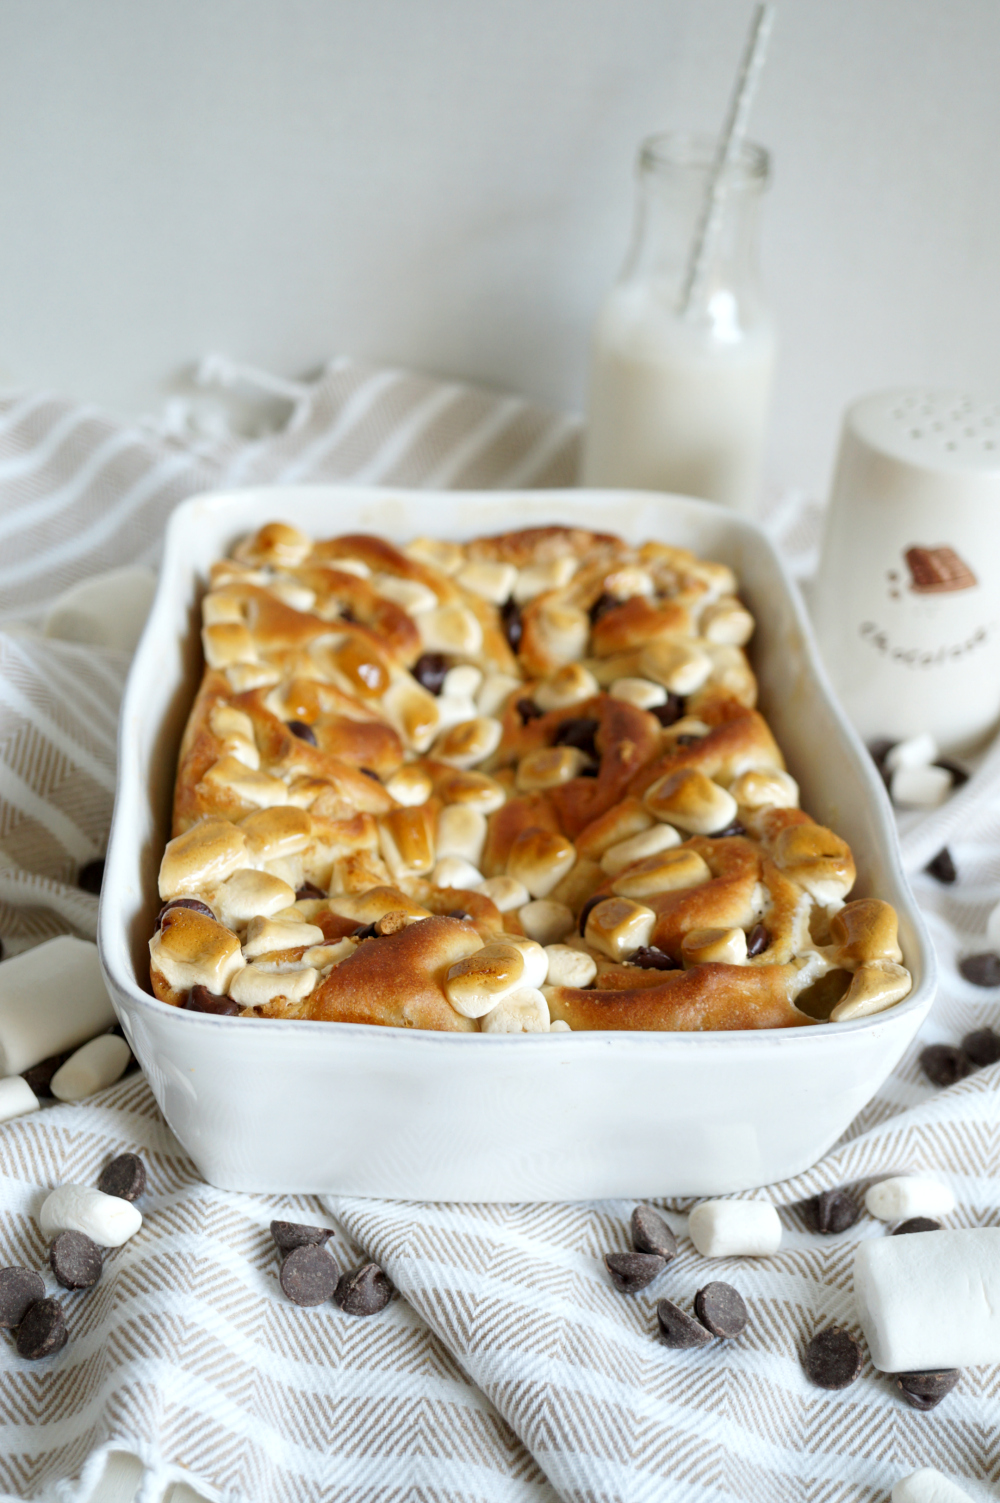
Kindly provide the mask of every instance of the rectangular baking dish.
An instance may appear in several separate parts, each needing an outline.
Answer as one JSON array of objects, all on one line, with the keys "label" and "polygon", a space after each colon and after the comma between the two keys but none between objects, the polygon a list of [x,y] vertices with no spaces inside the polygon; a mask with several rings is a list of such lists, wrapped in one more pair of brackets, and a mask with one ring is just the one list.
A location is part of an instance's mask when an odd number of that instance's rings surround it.
[{"label": "rectangular baking dish", "polygon": [[[710,1195],[758,1186],[803,1171],[830,1147],[896,1064],[930,1009],[936,982],[934,952],[902,871],[891,809],[876,772],[830,690],[797,592],[761,528],[723,508],[675,496],[609,491],[434,493],[323,486],[263,488],[198,496],[178,506],[169,523],[159,589],[125,689],[119,736],[119,781],[99,919],[100,956],[122,1026],[172,1129],[209,1183],[236,1190],[343,1193],[413,1199],[484,1201]],[[849,840],[859,873],[854,895],[878,894],[897,909],[904,958],[915,980],[907,1000],[870,1020],[812,1028],[708,1033],[600,1032],[521,1036],[446,1034],[333,1023],[221,1018],[169,1008],[149,994],[147,943],[158,908],[157,871],[167,837],[178,744],[201,672],[199,607],[209,567],[244,534],[273,519],[289,520],[316,537],[368,530],[401,543],[420,533],[460,539],[554,521],[615,531],[631,540],[660,539],[732,565],[758,625],[751,649],[764,711],[801,788],[803,808]]]}]

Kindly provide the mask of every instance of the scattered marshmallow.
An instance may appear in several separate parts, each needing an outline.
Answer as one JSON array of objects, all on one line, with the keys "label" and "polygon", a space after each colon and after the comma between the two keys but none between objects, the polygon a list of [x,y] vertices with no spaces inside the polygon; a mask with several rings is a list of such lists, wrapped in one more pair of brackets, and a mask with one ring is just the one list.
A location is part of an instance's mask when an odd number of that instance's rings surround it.
[{"label": "scattered marshmallow", "polygon": [[951,1214],[955,1208],[955,1197],[948,1186],[936,1180],[914,1176],[898,1176],[878,1182],[870,1187],[865,1196],[865,1205],[871,1215],[883,1221],[897,1221],[919,1216],[934,1218]]},{"label": "scattered marshmallow", "polygon": [[479,886],[478,891],[490,899],[502,914],[520,908],[528,903],[530,895],[524,884],[512,877],[502,875],[488,879]]},{"label": "scattered marshmallow", "polygon": [[865,1239],[856,1250],[853,1270],[855,1302],[874,1366],[885,1373],[923,1372],[1000,1362],[1000,1227],[977,1228]]},{"label": "scattered marshmallow", "polygon": [[895,744],[885,756],[885,767],[893,773],[899,769],[924,767],[936,761],[939,753],[935,739],[928,731]]},{"label": "scattered marshmallow", "polygon": [[1000,903],[998,903],[990,913],[987,923],[987,939],[994,949],[1000,949]]},{"label": "scattered marshmallow", "polygon": [[568,906],[550,899],[535,899],[518,910],[518,917],[527,936],[546,947],[554,945],[573,929],[575,921],[572,911]]},{"label": "scattered marshmallow", "polygon": [[19,1074],[53,1055],[75,1047],[110,1028],[117,1020],[101,974],[96,944],[69,936],[59,936],[0,964],[0,1076]]},{"label": "scattered marshmallow", "polygon": [[689,1215],[688,1232],[698,1252],[704,1257],[751,1256],[768,1256],[777,1251],[781,1243],[782,1231],[777,1212],[771,1203],[758,1201],[713,1200],[700,1203]]},{"label": "scattered marshmallow", "polygon": [[478,889],[484,880],[481,872],[468,861],[461,857],[449,855],[441,858],[435,866],[432,875],[432,883],[439,888],[473,890]]},{"label": "scattered marshmallow", "polygon": [[925,1467],[897,1482],[893,1487],[891,1497],[892,1503],[969,1503],[969,1494],[959,1488],[942,1473],[931,1467]]},{"label": "scattered marshmallow", "polygon": [[909,766],[905,765],[891,773],[890,791],[893,802],[900,807],[929,808],[938,806],[945,800],[952,788],[952,775],[946,769],[932,765]]},{"label": "scattered marshmallow", "polygon": [[136,1233],[142,1225],[142,1214],[129,1202],[88,1186],[70,1184],[59,1186],[49,1195],[41,1207],[39,1223],[43,1236],[49,1241],[63,1230],[81,1231],[102,1247],[118,1247]]},{"label": "scattered marshmallow", "polygon": [[0,1122],[5,1122],[38,1109],[40,1104],[34,1092],[21,1075],[14,1075],[0,1080]]},{"label": "scattered marshmallow", "polygon": [[547,981],[549,985],[561,985],[576,988],[588,988],[597,975],[597,965],[592,956],[569,945],[555,943],[546,946],[549,963]]},{"label": "scattered marshmallow", "polygon": [[88,1042],[75,1052],[53,1075],[50,1086],[52,1096],[65,1102],[83,1100],[115,1082],[124,1074],[131,1057],[131,1051],[125,1039],[115,1034],[105,1034]]}]

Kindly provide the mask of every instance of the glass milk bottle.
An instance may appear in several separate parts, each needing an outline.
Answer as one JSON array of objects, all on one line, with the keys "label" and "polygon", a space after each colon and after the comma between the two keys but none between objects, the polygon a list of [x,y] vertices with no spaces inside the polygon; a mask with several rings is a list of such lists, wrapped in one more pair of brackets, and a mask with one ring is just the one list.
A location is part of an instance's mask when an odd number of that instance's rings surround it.
[{"label": "glass milk bottle", "polygon": [[586,486],[655,489],[703,497],[746,511],[754,510],[767,420],[775,346],[773,326],[761,292],[757,263],[758,204],[769,177],[769,155],[760,147],[743,142],[727,176],[718,235],[708,260],[703,262],[687,312],[681,308],[715,152],[713,139],[684,132],[650,137],[640,149],[638,210],[633,242],[621,275],[602,306],[594,331],[582,479]]}]

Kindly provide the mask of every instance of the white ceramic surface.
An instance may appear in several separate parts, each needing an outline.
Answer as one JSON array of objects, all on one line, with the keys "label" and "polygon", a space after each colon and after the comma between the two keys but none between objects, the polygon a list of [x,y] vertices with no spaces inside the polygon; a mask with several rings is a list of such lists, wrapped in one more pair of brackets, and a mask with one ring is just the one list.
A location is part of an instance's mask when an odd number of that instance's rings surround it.
[{"label": "white ceramic surface", "polygon": [[[353,488],[265,488],[193,498],[178,508],[170,522],[159,591],[127,684],[121,720],[119,784],[100,913],[100,954],[123,1027],[172,1128],[209,1182],[232,1189],[366,1194],[408,1199],[537,1200],[618,1196],[713,1195],[764,1184],[805,1169],[831,1145],[891,1070],[929,1011],[936,981],[933,950],[900,868],[891,811],[874,769],[828,689],[797,594],[760,528],[712,504],[635,492],[410,493]],[[319,537],[368,529],[402,541],[423,532],[462,538],[521,525],[566,522],[610,528],[632,539],[662,538],[732,564],[759,623],[753,651],[763,707],[802,790],[804,807],[849,839],[860,871],[856,894],[876,893],[894,904],[915,989],[901,1005],[867,1021],[785,1030],[701,1034],[600,1032],[525,1036],[452,1035],[329,1023],[218,1018],[167,1008],[147,992],[148,938],[157,908],[156,875],[167,830],[177,747],[200,671],[198,604],[208,566],[246,532],[274,518],[288,518]]]}]

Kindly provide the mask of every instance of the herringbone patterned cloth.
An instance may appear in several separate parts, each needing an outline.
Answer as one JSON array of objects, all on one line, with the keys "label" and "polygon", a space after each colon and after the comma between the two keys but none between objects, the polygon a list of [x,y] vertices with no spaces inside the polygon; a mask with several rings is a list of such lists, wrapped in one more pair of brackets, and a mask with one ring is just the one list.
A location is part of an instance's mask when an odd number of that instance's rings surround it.
[{"label": "herringbone patterned cloth", "polygon": [[[1000,895],[1000,747],[940,811],[908,822],[903,847],[942,958],[943,993],[921,1040],[833,1152],[811,1172],[770,1191],[786,1223],[782,1251],[771,1259],[715,1262],[710,1273],[740,1286],[752,1311],[748,1335],[698,1354],[668,1351],[653,1339],[655,1299],[665,1292],[685,1305],[708,1272],[687,1241],[654,1291],[627,1299],[609,1288],[601,1255],[626,1248],[630,1204],[456,1206],[239,1196],[204,1185],[166,1127],[141,1076],[133,1075],[83,1105],[60,1105],[0,1127],[0,1263],[43,1264],[46,1250],[34,1218],[46,1191],[61,1180],[93,1181],[105,1159],[127,1148],[144,1154],[151,1179],[141,1234],[109,1257],[101,1283],[89,1294],[65,1295],[72,1340],[56,1358],[29,1366],[0,1340],[0,1486],[6,1498],[88,1499],[110,1448],[132,1450],[146,1463],[143,1503],[153,1503],[175,1477],[226,1503],[363,1503],[384,1499],[452,1503],[627,1503],[884,1503],[897,1476],[934,1464],[984,1503],[1000,1479],[1000,1375],[979,1368],[932,1414],[911,1412],[869,1365],[853,1388],[832,1395],[808,1386],[799,1363],[804,1341],[833,1320],[856,1330],[849,1271],[857,1238],[885,1232],[868,1218],[840,1237],[817,1238],[795,1208],[807,1194],[904,1168],[943,1176],[959,1197],[954,1225],[1000,1224],[1000,1064],[939,1092],[918,1071],[918,1047],[1000,1020],[1000,992],[978,990],[959,977],[955,958],[982,947],[986,914]],[[93,935],[97,902],[73,885],[78,864],[103,851],[114,792],[114,718],[127,663],[121,656],[40,638],[30,630],[45,604],[70,584],[121,563],[155,563],[164,519],[180,498],[210,486],[347,479],[413,486],[570,485],[574,476],[576,424],[517,399],[339,361],[313,385],[258,382],[293,408],[280,430],[252,440],[233,438],[209,403],[175,409],[166,428],[131,426],[45,395],[0,397],[0,809],[0,932],[10,954],[60,931]],[[281,1297],[267,1225],[274,1216],[335,1221],[342,1262],[368,1255],[382,1262],[402,1295],[378,1319],[352,1320],[331,1307],[300,1311]],[[770,526],[801,574],[808,571],[817,513],[790,496],[770,512]],[[957,885],[944,889],[919,870],[947,840],[960,871]],[[248,375],[216,360],[206,373],[249,395]],[[686,1206],[670,1205],[670,1219],[683,1232]]]}]

